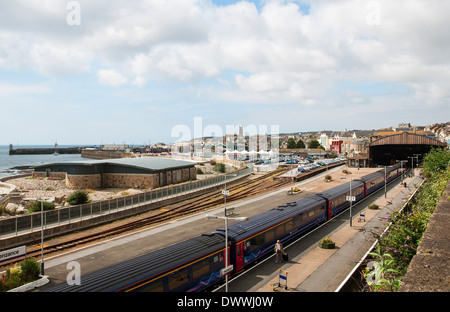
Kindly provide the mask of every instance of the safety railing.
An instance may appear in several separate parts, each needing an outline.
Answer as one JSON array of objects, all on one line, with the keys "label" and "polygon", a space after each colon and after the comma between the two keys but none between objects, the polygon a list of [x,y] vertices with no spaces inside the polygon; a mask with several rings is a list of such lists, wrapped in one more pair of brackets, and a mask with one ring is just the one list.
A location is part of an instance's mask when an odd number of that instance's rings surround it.
[{"label": "safety railing", "polygon": [[[202,190],[234,181],[252,173],[253,167],[246,167],[226,174],[219,175],[205,179],[164,187],[137,194],[100,201],[97,201],[79,205],[60,208],[54,210],[34,213],[0,220],[0,239],[12,236],[15,236],[41,230],[50,227],[77,222],[90,218],[95,217],[128,209],[143,205],[147,205],[156,202]],[[43,217],[43,222],[41,222],[41,214]]]}]

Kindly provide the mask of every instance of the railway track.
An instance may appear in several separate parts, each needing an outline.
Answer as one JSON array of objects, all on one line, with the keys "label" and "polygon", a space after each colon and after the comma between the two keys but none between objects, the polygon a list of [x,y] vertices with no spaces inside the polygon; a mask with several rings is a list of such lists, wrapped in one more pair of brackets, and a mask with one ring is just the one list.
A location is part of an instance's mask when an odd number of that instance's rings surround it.
[{"label": "railway track", "polygon": [[[178,203],[163,207],[157,210],[150,212],[150,216],[143,217],[137,220],[126,222],[122,224],[114,226],[102,226],[95,230],[85,231],[75,235],[68,235],[62,236],[58,239],[48,241],[44,246],[43,251],[46,255],[57,252],[74,248],[135,230],[165,222],[194,213],[214,208],[224,203],[223,195],[216,190],[215,191]],[[226,186],[229,193],[227,197],[227,203],[233,202],[258,195],[288,185],[289,181],[273,178],[284,173],[289,169],[278,169],[278,170],[265,174],[253,179],[246,179]],[[41,254],[41,249],[39,245],[27,246],[27,253],[26,257],[34,257],[38,258]],[[4,263],[3,266],[9,266],[22,260],[17,258],[8,263]]]}]

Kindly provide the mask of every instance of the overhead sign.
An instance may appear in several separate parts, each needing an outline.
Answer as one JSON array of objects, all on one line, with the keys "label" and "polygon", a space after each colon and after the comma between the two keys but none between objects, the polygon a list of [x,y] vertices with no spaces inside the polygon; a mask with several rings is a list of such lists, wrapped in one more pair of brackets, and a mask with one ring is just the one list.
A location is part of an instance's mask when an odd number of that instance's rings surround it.
[{"label": "overhead sign", "polygon": [[15,258],[26,254],[26,246],[21,246],[19,247],[3,251],[0,251],[0,262]]},{"label": "overhead sign", "polygon": [[354,202],[356,199],[356,197],[354,196],[346,196],[346,200],[349,201],[350,201]]}]

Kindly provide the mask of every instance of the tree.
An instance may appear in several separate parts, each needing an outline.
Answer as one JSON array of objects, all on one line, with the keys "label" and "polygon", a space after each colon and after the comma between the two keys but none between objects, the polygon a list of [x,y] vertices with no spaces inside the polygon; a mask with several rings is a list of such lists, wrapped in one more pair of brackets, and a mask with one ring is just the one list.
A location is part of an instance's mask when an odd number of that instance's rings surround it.
[{"label": "tree", "polygon": [[287,148],[290,149],[295,148],[296,144],[295,139],[293,138],[289,138],[287,142]]},{"label": "tree", "polygon": [[444,149],[440,148],[432,148],[428,154],[425,157],[423,161],[423,173],[426,178],[430,178],[434,174],[439,174],[446,171],[450,163],[450,152]]},{"label": "tree", "polygon": [[303,141],[300,139],[296,144],[296,146],[294,147],[299,148],[306,148],[306,147]]},{"label": "tree", "polygon": [[309,145],[309,148],[312,149],[320,148],[321,145],[320,144],[317,140],[313,139],[313,141],[312,139]]}]

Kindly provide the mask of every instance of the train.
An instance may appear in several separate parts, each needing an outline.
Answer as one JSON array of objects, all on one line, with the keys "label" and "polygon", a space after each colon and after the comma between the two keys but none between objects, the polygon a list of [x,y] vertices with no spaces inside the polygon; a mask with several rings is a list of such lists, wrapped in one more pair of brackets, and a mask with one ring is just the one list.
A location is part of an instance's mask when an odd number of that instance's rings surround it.
[{"label": "train", "polygon": [[[59,284],[45,290],[52,292],[197,292],[206,291],[223,282],[226,273],[230,276],[243,271],[262,258],[273,253],[274,244],[279,240],[284,244],[333,217],[349,207],[349,201],[345,198],[350,195],[350,182],[352,195],[357,203],[402,174],[405,169],[396,164],[335,187],[321,193],[317,193],[293,202],[287,203],[250,218],[246,221],[238,222],[228,226],[228,262],[225,266],[225,228],[221,228],[138,257],[82,276],[80,285]],[[232,269],[222,275],[224,267]]]}]

